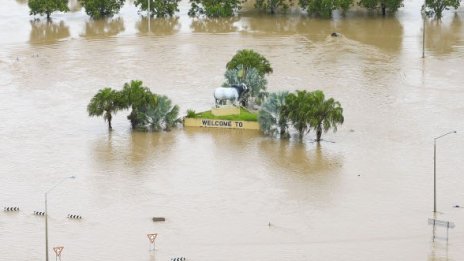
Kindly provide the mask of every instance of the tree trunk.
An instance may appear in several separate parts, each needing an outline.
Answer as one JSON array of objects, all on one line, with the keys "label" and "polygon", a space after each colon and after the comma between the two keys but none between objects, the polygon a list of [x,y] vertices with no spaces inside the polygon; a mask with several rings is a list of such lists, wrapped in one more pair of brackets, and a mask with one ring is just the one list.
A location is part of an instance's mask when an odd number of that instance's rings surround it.
[{"label": "tree trunk", "polygon": [[129,116],[126,117],[130,120],[132,128],[133,129],[135,129],[137,125],[136,114],[137,114],[133,108],[132,111]]},{"label": "tree trunk", "polygon": [[321,126],[318,126],[318,127],[316,131],[316,137],[317,135],[316,140],[318,142],[320,142],[322,133],[322,129]]},{"label": "tree trunk", "polygon": [[109,114],[108,119],[108,124],[109,130],[112,130],[111,119],[112,121],[112,116],[113,115]]},{"label": "tree trunk", "polygon": [[381,3],[382,15],[383,16],[387,15],[386,14],[386,5],[383,3]]}]

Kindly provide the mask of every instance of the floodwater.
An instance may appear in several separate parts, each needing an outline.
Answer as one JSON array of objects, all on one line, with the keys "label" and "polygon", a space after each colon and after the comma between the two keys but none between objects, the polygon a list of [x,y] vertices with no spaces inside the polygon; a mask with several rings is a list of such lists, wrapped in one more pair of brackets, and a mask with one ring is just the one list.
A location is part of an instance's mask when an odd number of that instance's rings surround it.
[{"label": "floodwater", "polygon": [[[49,194],[49,247],[64,245],[63,260],[168,260],[172,257],[186,257],[191,261],[282,260],[464,260],[464,208],[453,208],[464,203],[464,26],[464,9],[446,13],[442,22],[426,22],[426,59],[422,59],[422,21],[419,12],[421,1],[407,1],[396,17],[381,18],[355,12],[329,20],[312,19],[295,13],[273,17],[247,12],[236,18],[203,21],[187,17],[188,3],[183,0],[178,18],[148,21],[141,18],[134,7],[127,5],[116,18],[104,21],[93,21],[71,0],[73,13],[53,15],[53,22],[32,21],[24,0],[3,1],[0,16],[0,207],[17,206],[22,210],[17,213],[0,212],[0,260],[44,260],[44,219],[31,213],[44,210],[44,193],[65,177],[73,175],[78,178],[62,183]],[[267,56],[275,71],[269,77],[269,90],[320,89],[341,102],[345,113],[345,124],[335,133],[327,133],[319,146],[313,142],[314,134],[310,133],[303,142],[271,139],[253,131],[182,128],[166,133],[132,133],[125,111],[116,115],[111,134],[102,118],[87,117],[86,105],[98,89],[105,87],[122,88],[123,83],[133,79],[143,80],[154,92],[167,95],[185,111],[190,108],[199,111],[213,106],[212,90],[221,85],[226,63],[238,49],[251,48]],[[426,223],[433,215],[433,138],[452,130],[458,133],[437,139],[437,219],[453,221],[457,226],[450,230],[448,243],[440,238],[432,243],[432,227]],[[146,233],[158,233],[155,252],[151,251]],[[66,219],[67,214],[79,214],[84,218],[77,221]],[[152,223],[153,216],[167,217],[165,223]],[[446,229],[436,227],[437,236],[446,237]],[[334,30],[344,35],[339,38],[328,37]]]}]

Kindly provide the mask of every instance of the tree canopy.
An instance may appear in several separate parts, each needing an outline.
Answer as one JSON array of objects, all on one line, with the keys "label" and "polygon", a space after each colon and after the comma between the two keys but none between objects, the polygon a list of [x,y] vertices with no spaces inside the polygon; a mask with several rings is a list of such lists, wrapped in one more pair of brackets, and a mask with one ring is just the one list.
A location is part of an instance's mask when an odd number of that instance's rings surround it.
[{"label": "tree canopy", "polygon": [[280,134],[281,136],[286,134],[289,126],[296,130],[300,139],[312,129],[316,132],[316,141],[319,142],[323,133],[332,129],[337,132],[337,126],[344,123],[343,110],[339,102],[332,98],[326,99],[324,93],[319,90],[311,92],[298,90],[293,93],[284,92],[282,93],[271,93],[264,103],[260,111],[259,120],[260,128],[265,134],[270,135]]},{"label": "tree canopy", "polygon": [[152,93],[147,87],[143,86],[143,81],[134,80],[129,83],[125,83],[122,91],[124,100],[124,104],[127,108],[131,107],[131,113],[126,117],[130,120],[132,127],[134,129],[145,125],[147,121],[146,114],[149,105],[155,106],[157,97],[154,95]]},{"label": "tree canopy", "polygon": [[37,14],[42,15],[46,15],[49,20],[51,15],[54,12],[58,11],[65,12],[69,11],[68,4],[68,0],[29,0],[28,5],[30,9],[30,15],[35,15]]},{"label": "tree canopy", "polygon": [[338,5],[336,4],[339,2],[332,0],[299,0],[299,3],[302,8],[307,11],[308,15],[313,15],[323,17],[331,17],[332,13],[333,10],[337,9]]},{"label": "tree canopy", "polygon": [[259,74],[258,70],[255,68],[250,68],[245,74],[245,68],[243,65],[239,65],[237,68],[231,69],[226,71],[224,75],[226,80],[223,86],[228,86],[244,84],[248,87],[250,91],[244,94],[243,100],[248,103],[250,97],[254,99],[259,105],[268,94],[267,89],[267,81],[264,76]]},{"label": "tree canopy", "polygon": [[169,131],[179,123],[178,113],[180,108],[176,105],[173,106],[171,101],[168,97],[155,94],[151,92],[148,88],[144,86],[142,81],[135,80],[124,84],[122,91],[117,91],[107,88],[100,90],[91,100],[87,108],[90,116],[103,116],[109,125],[109,129],[112,128],[111,124],[112,114],[124,109],[131,109],[130,113],[127,117],[130,122],[133,129],[158,131],[163,130]]},{"label": "tree canopy", "polygon": [[286,137],[288,128],[288,120],[285,116],[282,111],[285,105],[285,100],[288,95],[289,91],[283,91],[285,92],[271,93],[263,104],[259,112],[258,123],[259,121],[260,128],[263,133],[267,135],[276,136]]},{"label": "tree canopy", "polygon": [[134,2],[135,6],[139,7],[141,10],[146,11],[148,10],[148,1],[150,1],[150,16],[163,17],[172,17],[176,11],[180,11],[178,9],[178,4],[181,0],[135,0]]},{"label": "tree canopy", "polygon": [[106,88],[99,90],[97,94],[93,97],[87,107],[87,110],[90,116],[103,116],[104,120],[108,122],[108,127],[111,131],[112,127],[111,122],[112,118],[112,114],[114,114],[118,111],[124,108],[123,101],[120,93],[110,88]]},{"label": "tree canopy", "polygon": [[188,11],[189,16],[196,16],[217,17],[229,17],[234,15],[237,11],[241,9],[242,0],[190,0],[191,6],[189,13]]},{"label": "tree canopy", "polygon": [[265,57],[251,49],[244,49],[238,51],[226,65],[226,68],[229,70],[237,68],[239,65],[243,65],[245,69],[245,73],[247,73],[247,70],[251,68],[255,68],[258,70],[259,74],[263,76],[263,75],[268,74],[274,72],[269,61]]},{"label": "tree canopy", "polygon": [[383,12],[381,14],[385,16],[387,11],[391,13],[395,13],[400,7],[403,7],[403,0],[360,0],[358,4],[363,7],[370,9],[379,9]]},{"label": "tree canopy", "polygon": [[286,118],[290,121],[292,125],[297,131],[299,135],[300,139],[303,138],[304,134],[310,130],[309,124],[309,120],[310,116],[311,106],[313,102],[313,98],[311,93],[306,91],[307,90],[301,91],[297,90],[296,93],[291,93],[287,95],[285,101],[285,105],[282,110],[282,116]]},{"label": "tree canopy", "polygon": [[147,123],[146,127],[147,127],[154,131],[165,130],[169,131],[179,123],[180,119],[178,117],[179,110],[179,106],[175,105],[173,107],[171,100],[166,96],[158,96],[157,99],[156,105],[148,105],[146,113]]},{"label": "tree canopy", "polygon": [[326,132],[331,129],[337,132],[337,125],[344,123],[343,109],[340,103],[332,98],[326,100],[323,92],[319,90],[316,91],[312,92],[312,99],[311,108],[308,114],[309,114],[308,122],[312,129],[316,130],[316,141],[320,142],[321,138],[322,132]]},{"label": "tree canopy", "polygon": [[81,4],[85,9],[85,12],[90,16],[95,19],[98,19],[106,17],[111,17],[115,14],[118,13],[121,8],[124,4],[125,0],[79,0]]},{"label": "tree canopy", "polygon": [[444,9],[445,10],[449,10],[451,8],[457,9],[460,5],[460,0],[426,0],[425,3],[425,7],[426,7],[425,11],[427,16],[432,16],[436,18],[437,19],[441,19],[443,14]]},{"label": "tree canopy", "polygon": [[256,0],[255,4],[255,8],[274,14],[280,9],[284,11],[287,11],[290,6],[292,5],[293,1],[291,0]]}]

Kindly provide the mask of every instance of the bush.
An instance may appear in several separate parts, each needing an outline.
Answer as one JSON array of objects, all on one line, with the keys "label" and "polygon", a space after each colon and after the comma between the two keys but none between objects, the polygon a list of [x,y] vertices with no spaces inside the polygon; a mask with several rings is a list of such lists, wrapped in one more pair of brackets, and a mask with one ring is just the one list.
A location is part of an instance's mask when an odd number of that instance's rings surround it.
[{"label": "bush", "polygon": [[187,116],[185,117],[190,118],[196,118],[196,112],[194,110],[190,109],[187,110]]}]

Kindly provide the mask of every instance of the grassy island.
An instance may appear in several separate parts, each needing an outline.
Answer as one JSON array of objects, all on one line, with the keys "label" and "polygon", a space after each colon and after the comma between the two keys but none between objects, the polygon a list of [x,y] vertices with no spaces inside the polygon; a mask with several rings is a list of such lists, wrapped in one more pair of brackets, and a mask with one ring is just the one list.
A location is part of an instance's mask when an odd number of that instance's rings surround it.
[{"label": "grassy island", "polygon": [[[256,123],[259,114],[253,113],[243,108],[240,108],[240,114],[234,115],[217,116],[213,115],[211,111],[210,110],[204,112],[196,113],[194,117],[190,117],[188,118],[209,119],[225,120],[236,121],[255,121]],[[194,115],[190,115],[188,116],[192,116]]]}]

